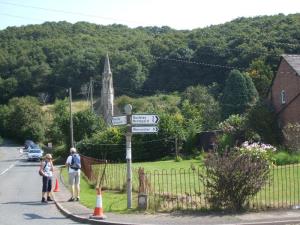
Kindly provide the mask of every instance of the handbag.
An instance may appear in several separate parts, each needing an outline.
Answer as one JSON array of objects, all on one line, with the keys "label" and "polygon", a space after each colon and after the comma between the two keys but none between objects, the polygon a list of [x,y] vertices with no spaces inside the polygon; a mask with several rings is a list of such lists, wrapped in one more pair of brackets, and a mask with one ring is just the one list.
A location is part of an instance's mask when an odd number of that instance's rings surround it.
[{"label": "handbag", "polygon": [[45,165],[42,171],[40,168],[39,173],[39,175],[42,176],[44,176],[44,172],[43,172],[47,164],[47,162],[45,162]]}]

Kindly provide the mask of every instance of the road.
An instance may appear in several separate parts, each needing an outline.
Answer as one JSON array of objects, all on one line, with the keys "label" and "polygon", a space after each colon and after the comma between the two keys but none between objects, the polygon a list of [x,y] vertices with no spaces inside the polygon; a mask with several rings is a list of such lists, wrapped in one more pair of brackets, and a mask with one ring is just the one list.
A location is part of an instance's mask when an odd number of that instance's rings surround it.
[{"label": "road", "polygon": [[27,162],[23,155],[20,152],[18,146],[6,145],[4,146],[0,146],[0,224],[3,225],[28,224],[32,225],[49,224],[53,225],[68,224],[78,224],[78,223],[66,218],[59,212],[54,203],[42,204],[41,201],[41,189],[42,183],[41,178],[38,174],[39,162]]}]

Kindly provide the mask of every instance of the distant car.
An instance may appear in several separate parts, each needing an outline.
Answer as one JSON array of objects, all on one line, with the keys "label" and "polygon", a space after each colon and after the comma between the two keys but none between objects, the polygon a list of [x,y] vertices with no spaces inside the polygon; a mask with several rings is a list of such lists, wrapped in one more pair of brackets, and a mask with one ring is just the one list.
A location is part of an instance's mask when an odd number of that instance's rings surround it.
[{"label": "distant car", "polygon": [[36,144],[29,146],[27,156],[28,161],[32,161],[35,160],[39,161],[43,157],[43,153],[44,153],[42,149]]},{"label": "distant car", "polygon": [[28,152],[29,147],[35,145],[35,143],[31,140],[26,140],[24,143],[23,153],[24,152]]}]

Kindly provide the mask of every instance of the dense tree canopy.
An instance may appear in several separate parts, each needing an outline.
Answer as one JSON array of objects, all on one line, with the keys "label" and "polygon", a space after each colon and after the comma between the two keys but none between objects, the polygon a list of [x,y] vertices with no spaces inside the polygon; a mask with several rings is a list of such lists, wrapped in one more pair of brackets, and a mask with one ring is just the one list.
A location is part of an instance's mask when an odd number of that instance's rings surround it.
[{"label": "dense tree canopy", "polygon": [[1,127],[0,132],[4,134],[8,137],[16,139],[22,141],[26,139],[32,139],[38,141],[43,141],[45,137],[46,127],[44,114],[41,108],[37,99],[32,97],[23,97],[21,98],[14,98],[9,101],[8,105],[4,105],[0,106],[0,123]]},{"label": "dense tree canopy", "polygon": [[[66,96],[65,88],[72,87],[74,95],[79,96],[83,85],[89,81],[90,77],[100,80],[103,69],[104,56],[108,52],[110,56],[116,95],[150,95],[157,92],[184,91],[188,86],[200,84],[208,85],[214,82],[223,87],[230,70],[235,68],[243,72],[248,71],[261,95],[265,95],[266,89],[270,82],[272,74],[276,69],[280,54],[285,53],[300,54],[300,14],[286,15],[279,14],[275,16],[266,16],[251,18],[240,18],[224,24],[188,31],[174,30],[168,27],[140,27],[132,29],[122,25],[113,25],[105,26],[82,22],[74,24],[63,22],[47,22],[41,25],[33,25],[18,27],[10,27],[0,32],[0,103],[6,103],[11,97],[28,95],[37,96],[41,93],[47,93],[52,100]],[[100,87],[99,85],[94,94],[99,94]]]}]

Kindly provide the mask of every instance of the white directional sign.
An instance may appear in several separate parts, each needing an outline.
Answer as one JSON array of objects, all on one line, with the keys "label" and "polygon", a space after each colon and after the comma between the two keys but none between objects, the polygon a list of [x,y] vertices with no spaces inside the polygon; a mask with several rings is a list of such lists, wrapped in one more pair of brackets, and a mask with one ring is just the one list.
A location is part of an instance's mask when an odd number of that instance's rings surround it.
[{"label": "white directional sign", "polygon": [[127,119],[126,116],[115,116],[117,117],[112,117],[112,124],[115,125],[125,125],[127,123]]},{"label": "white directional sign", "polygon": [[159,120],[159,117],[156,115],[146,115],[140,114],[142,115],[132,115],[132,124],[136,125],[140,125],[145,124],[145,125],[150,124],[158,124]]},{"label": "white directional sign", "polygon": [[132,133],[157,133],[159,129],[158,127],[154,126],[144,126],[142,127],[132,127]]}]

